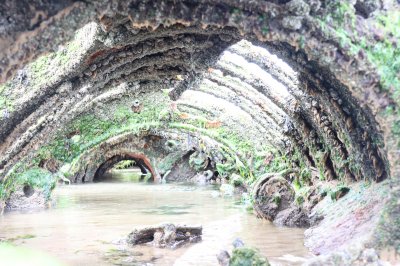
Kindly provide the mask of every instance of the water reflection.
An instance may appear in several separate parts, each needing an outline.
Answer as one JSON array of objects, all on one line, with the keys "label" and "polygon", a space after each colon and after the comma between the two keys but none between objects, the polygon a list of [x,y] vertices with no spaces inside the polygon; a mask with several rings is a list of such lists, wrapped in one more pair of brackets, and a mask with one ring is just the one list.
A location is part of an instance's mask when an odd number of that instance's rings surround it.
[{"label": "water reflection", "polygon": [[[142,182],[137,184],[137,177],[129,176],[128,170],[120,173],[113,172],[107,182],[59,187],[55,191],[57,206],[46,211],[27,213],[11,212],[0,218],[0,238],[12,238],[21,235],[32,235],[36,237],[14,241],[18,245],[46,252],[58,258],[68,265],[131,265],[136,261],[149,262],[155,265],[217,265],[216,255],[222,249],[230,250],[232,241],[239,236],[246,244],[256,247],[276,265],[290,265],[301,262],[301,258],[309,255],[303,244],[303,229],[278,228],[249,214],[231,198],[215,198],[212,194],[216,191],[216,186],[203,186],[199,187],[179,184],[168,184],[156,185]],[[149,246],[139,246],[128,248],[119,241],[137,226],[165,223],[203,224],[203,239],[201,243],[175,250],[153,248]]]}]

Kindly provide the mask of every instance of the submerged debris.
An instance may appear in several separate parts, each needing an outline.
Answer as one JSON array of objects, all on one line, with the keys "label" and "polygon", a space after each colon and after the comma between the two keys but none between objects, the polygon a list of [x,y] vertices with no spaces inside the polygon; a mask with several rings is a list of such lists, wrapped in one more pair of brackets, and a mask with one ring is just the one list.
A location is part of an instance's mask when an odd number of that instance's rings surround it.
[{"label": "submerged debris", "polygon": [[156,247],[165,248],[165,247],[173,249],[181,247],[186,244],[192,243],[196,243],[201,241],[202,230],[202,226],[196,226],[176,225],[168,223],[156,226],[151,226],[140,229],[136,229],[128,235],[127,242],[131,245],[135,245],[139,244],[150,243]]},{"label": "submerged debris", "polygon": [[294,200],[295,193],[289,182],[285,179],[283,175],[277,174],[267,174],[261,178],[255,185],[253,190],[253,194],[255,198],[254,210],[256,211],[258,217],[273,221],[279,212],[287,209]]},{"label": "submerged debris", "polygon": [[286,173],[272,173],[260,177],[259,181],[255,184],[253,189],[254,201],[254,209],[258,217],[272,221],[277,225],[281,226],[302,227],[310,227],[310,218],[307,211],[294,203],[295,199],[295,191],[289,182],[285,179]]}]

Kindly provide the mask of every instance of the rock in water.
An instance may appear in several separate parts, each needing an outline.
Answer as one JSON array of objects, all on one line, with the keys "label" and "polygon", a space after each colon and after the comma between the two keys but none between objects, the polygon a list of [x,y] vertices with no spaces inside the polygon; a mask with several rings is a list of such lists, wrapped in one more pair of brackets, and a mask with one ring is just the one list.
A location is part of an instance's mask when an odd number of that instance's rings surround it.
[{"label": "rock in water", "polygon": [[202,230],[202,226],[189,226],[183,225],[165,224],[155,226],[151,226],[140,229],[136,229],[128,235],[127,244],[134,245],[146,243],[152,243],[154,246],[162,248],[166,247],[174,249],[182,246],[189,243],[196,243],[201,241]]},{"label": "rock in water", "polygon": [[235,248],[243,247],[244,246],[244,242],[239,238],[236,238],[232,244],[234,247]]},{"label": "rock in water", "polygon": [[285,226],[296,227],[306,228],[310,226],[310,219],[306,212],[301,208],[297,206],[291,206],[291,207],[284,210],[278,213],[274,221],[273,221],[275,225],[281,226]]},{"label": "rock in water", "polygon": [[222,266],[229,266],[230,259],[230,255],[229,254],[226,250],[222,250],[218,255],[217,257],[219,265]]}]

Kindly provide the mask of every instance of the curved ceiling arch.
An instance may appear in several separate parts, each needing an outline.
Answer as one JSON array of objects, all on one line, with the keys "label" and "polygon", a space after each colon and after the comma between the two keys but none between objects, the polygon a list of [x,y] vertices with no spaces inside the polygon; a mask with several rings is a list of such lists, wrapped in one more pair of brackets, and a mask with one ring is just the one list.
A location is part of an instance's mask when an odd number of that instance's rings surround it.
[{"label": "curved ceiling arch", "polygon": [[[321,23],[332,11],[331,5],[317,1],[240,1],[233,0],[211,1],[206,0],[188,1],[156,0],[67,2],[62,5],[45,7],[34,4],[34,11],[27,11],[26,17],[31,18],[32,12],[43,11],[45,15],[40,22],[30,25],[24,18],[11,16],[18,23],[11,23],[1,36],[5,44],[14,42],[15,46],[0,51],[0,77],[5,82],[0,89],[1,96],[6,99],[0,107],[2,114],[0,118],[0,179],[12,178],[22,163],[29,167],[43,160],[56,160],[59,165],[72,163],[80,157],[84,166],[92,159],[86,153],[127,134],[138,136],[144,132],[173,132],[179,136],[162,138],[166,141],[180,139],[183,144],[193,142],[206,150],[218,144],[222,154],[235,163],[247,166],[251,173],[256,154],[266,151],[266,146],[277,151],[278,157],[287,158],[292,167],[302,168],[306,166],[319,172],[325,181],[336,180],[351,182],[362,180],[373,180],[378,182],[398,174],[396,163],[399,155],[394,144],[395,139],[383,113],[386,107],[394,102],[391,94],[383,92],[379,72],[362,52],[354,53],[340,44],[340,39],[332,37],[332,26]],[[357,17],[357,23],[364,25],[370,22],[364,17]],[[374,39],[373,33],[365,32],[366,43]],[[104,163],[108,158],[100,158],[95,165]],[[48,36],[57,35],[51,42]],[[58,33],[66,28],[64,35]]]}]

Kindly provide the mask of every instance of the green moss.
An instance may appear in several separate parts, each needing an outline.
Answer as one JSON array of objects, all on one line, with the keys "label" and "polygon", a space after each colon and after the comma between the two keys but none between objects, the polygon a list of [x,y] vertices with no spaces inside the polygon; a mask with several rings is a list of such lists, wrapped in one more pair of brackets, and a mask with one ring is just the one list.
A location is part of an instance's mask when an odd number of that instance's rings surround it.
[{"label": "green moss", "polygon": [[[395,117],[399,118],[400,96],[400,47],[397,42],[400,38],[400,10],[392,10],[380,14],[371,22],[371,26],[381,31],[382,35],[379,40],[367,40],[365,36],[360,36],[357,31],[355,25],[355,9],[348,3],[340,1],[331,1],[328,5],[333,10],[324,17],[319,19],[321,30],[329,36],[326,37],[336,40],[344,51],[348,51],[349,55],[356,56],[360,53],[364,54],[368,60],[376,69],[380,77],[380,82],[381,88],[391,96],[396,103],[397,108],[389,107]],[[400,134],[397,126],[393,126],[393,133],[400,141]]]},{"label": "green moss", "polygon": [[173,167],[177,162],[177,161],[181,159],[182,154],[178,153],[169,153],[159,164],[158,162],[157,167],[160,173],[161,174],[163,175],[173,168]]},{"label": "green moss", "polygon": [[280,205],[281,201],[281,197],[279,193],[278,193],[274,195],[273,198],[274,203],[278,206]]},{"label": "green moss", "polygon": [[218,173],[220,176],[225,178],[229,176],[236,170],[234,164],[229,162],[223,164],[221,163],[217,163],[216,165],[216,169],[218,172]]},{"label": "green moss", "polygon": [[206,165],[208,161],[207,159],[207,155],[203,154],[203,152],[202,151],[195,153],[189,157],[189,165],[198,172],[205,169]]},{"label": "green moss", "polygon": [[[140,113],[133,112],[128,104],[121,104],[114,107],[113,112],[106,117],[95,114],[82,115],[72,122],[63,130],[59,132],[54,140],[49,145],[41,147],[34,161],[34,165],[38,166],[42,160],[55,159],[63,163],[70,163],[74,164],[83,153],[110,138],[127,132],[138,133],[152,129],[177,129],[182,132],[187,131],[211,138],[220,144],[219,150],[226,159],[225,163],[217,165],[217,169],[221,176],[229,176],[234,173],[238,174],[250,185],[261,174],[268,172],[277,172],[287,169],[290,164],[289,158],[281,154],[274,148],[267,146],[260,148],[242,134],[239,129],[231,128],[222,124],[215,127],[208,128],[209,120],[199,115],[184,116],[179,111],[170,109],[170,101],[167,95],[161,94],[157,96],[157,103],[153,102],[155,97],[146,97],[140,100],[143,106]],[[205,153],[207,157],[211,157],[212,151],[200,143],[198,149]],[[158,168],[170,170],[171,164],[165,159],[166,166],[161,163]],[[265,164],[266,156],[272,154],[272,160]]]},{"label": "green moss", "polygon": [[335,201],[347,194],[350,190],[350,188],[342,184],[340,184],[334,189],[330,191],[330,197],[332,201]]},{"label": "green moss", "polygon": [[51,191],[55,188],[56,182],[56,180],[49,171],[46,170],[41,168],[30,168],[18,176],[16,180],[16,183],[22,185],[28,185],[32,187],[42,189],[45,194],[48,200],[50,197]]},{"label": "green moss", "polygon": [[304,202],[305,202],[309,195],[310,191],[310,187],[308,186],[304,186],[298,189],[295,189],[295,201],[294,201],[298,206],[302,206]]},{"label": "green moss", "polygon": [[266,266],[270,265],[267,259],[262,257],[257,250],[251,248],[241,247],[242,248],[237,248],[233,250],[231,259],[230,260],[230,266]]},{"label": "green moss", "polygon": [[1,200],[6,200],[13,191],[14,191],[16,183],[15,181],[18,176],[26,169],[26,165],[22,162],[19,162],[12,167],[12,168],[2,180],[0,183],[0,188]]},{"label": "green moss", "polygon": [[335,23],[336,25],[343,26],[349,22],[350,22],[354,29],[355,19],[355,11],[354,7],[349,3],[351,2],[341,1],[330,1],[327,5],[327,10],[331,10],[333,12],[328,12],[327,16],[325,17],[326,21]]},{"label": "green moss", "polygon": [[304,202],[305,201],[303,196],[299,195],[297,197],[296,195],[295,202],[298,206],[301,206]]},{"label": "green moss", "polygon": [[[127,106],[122,105],[117,108],[112,117],[105,119],[92,114],[81,116],[68,125],[65,130],[59,133],[52,143],[41,148],[38,153],[38,157],[35,161],[36,165],[43,159],[52,157],[59,161],[70,163],[82,153],[109,138],[127,132],[138,132],[152,128],[156,128],[161,125],[158,119],[159,114],[164,107],[162,104],[156,105],[145,101],[143,110],[139,113],[135,113]],[[78,133],[80,138],[74,138]],[[72,136],[66,137],[72,134]]]},{"label": "green moss", "polygon": [[114,165],[114,168],[117,169],[126,169],[131,167],[135,165],[136,165],[135,161],[129,160],[123,160]]},{"label": "green moss", "polygon": [[[245,178],[248,179],[248,178],[253,179],[252,174],[247,164],[243,163],[244,159],[240,154],[243,147],[244,146],[238,147],[234,145],[237,143],[230,138],[227,138],[227,134],[222,136],[218,133],[219,129],[213,129],[199,128],[190,124],[186,124],[173,122],[166,125],[170,128],[176,128],[181,130],[185,130],[198,133],[209,137],[217,141],[221,144],[221,151],[227,155],[228,162],[224,164],[226,166],[222,166],[220,163],[221,172],[224,172],[221,167],[223,167],[226,169],[234,167],[239,174]],[[227,175],[231,174],[233,172],[227,172]]]},{"label": "green moss", "polygon": [[399,104],[400,100],[399,98],[400,94],[400,46],[394,44],[393,40],[400,40],[400,11],[390,11],[390,12],[380,15],[377,20],[377,27],[384,31],[385,36],[383,40],[378,42],[373,45],[365,47],[369,60],[376,66],[381,77],[381,83],[383,88],[394,93],[394,97]]},{"label": "green moss", "polygon": [[3,184],[4,183],[0,183],[0,201],[5,200],[7,198],[8,194],[6,189]]},{"label": "green moss", "polygon": [[[11,82],[7,82],[9,83],[1,84],[0,87],[0,111],[4,110],[2,109],[6,109],[10,112],[12,111],[14,106],[13,101],[10,97],[5,94],[10,92],[9,91],[11,88]],[[1,116],[3,114],[1,113],[0,113]]]},{"label": "green moss", "polygon": [[30,167],[24,162],[22,161],[14,165],[14,166],[5,177],[0,184],[0,200],[6,200],[15,189],[19,186],[23,186],[28,185],[34,188],[38,188],[44,192],[47,199],[49,199],[51,192],[55,187],[57,179],[48,171],[42,168],[36,167]]},{"label": "green moss", "polygon": [[69,63],[85,51],[78,52],[82,48],[81,44],[79,40],[74,40],[66,45],[65,49],[38,57],[37,59],[28,65],[28,69],[30,70],[31,74],[31,80],[34,82],[30,85],[35,88],[39,88],[43,85],[53,81],[59,76],[48,73],[56,67],[59,69],[59,73],[63,72],[69,67]]},{"label": "green moss", "polygon": [[394,248],[395,252],[400,255],[400,211],[398,199],[400,198],[400,195],[398,195],[398,192],[392,192],[393,194],[385,206],[385,207],[380,218],[378,229],[375,233],[375,237],[377,240],[378,245],[382,248],[385,248],[389,246]]}]

